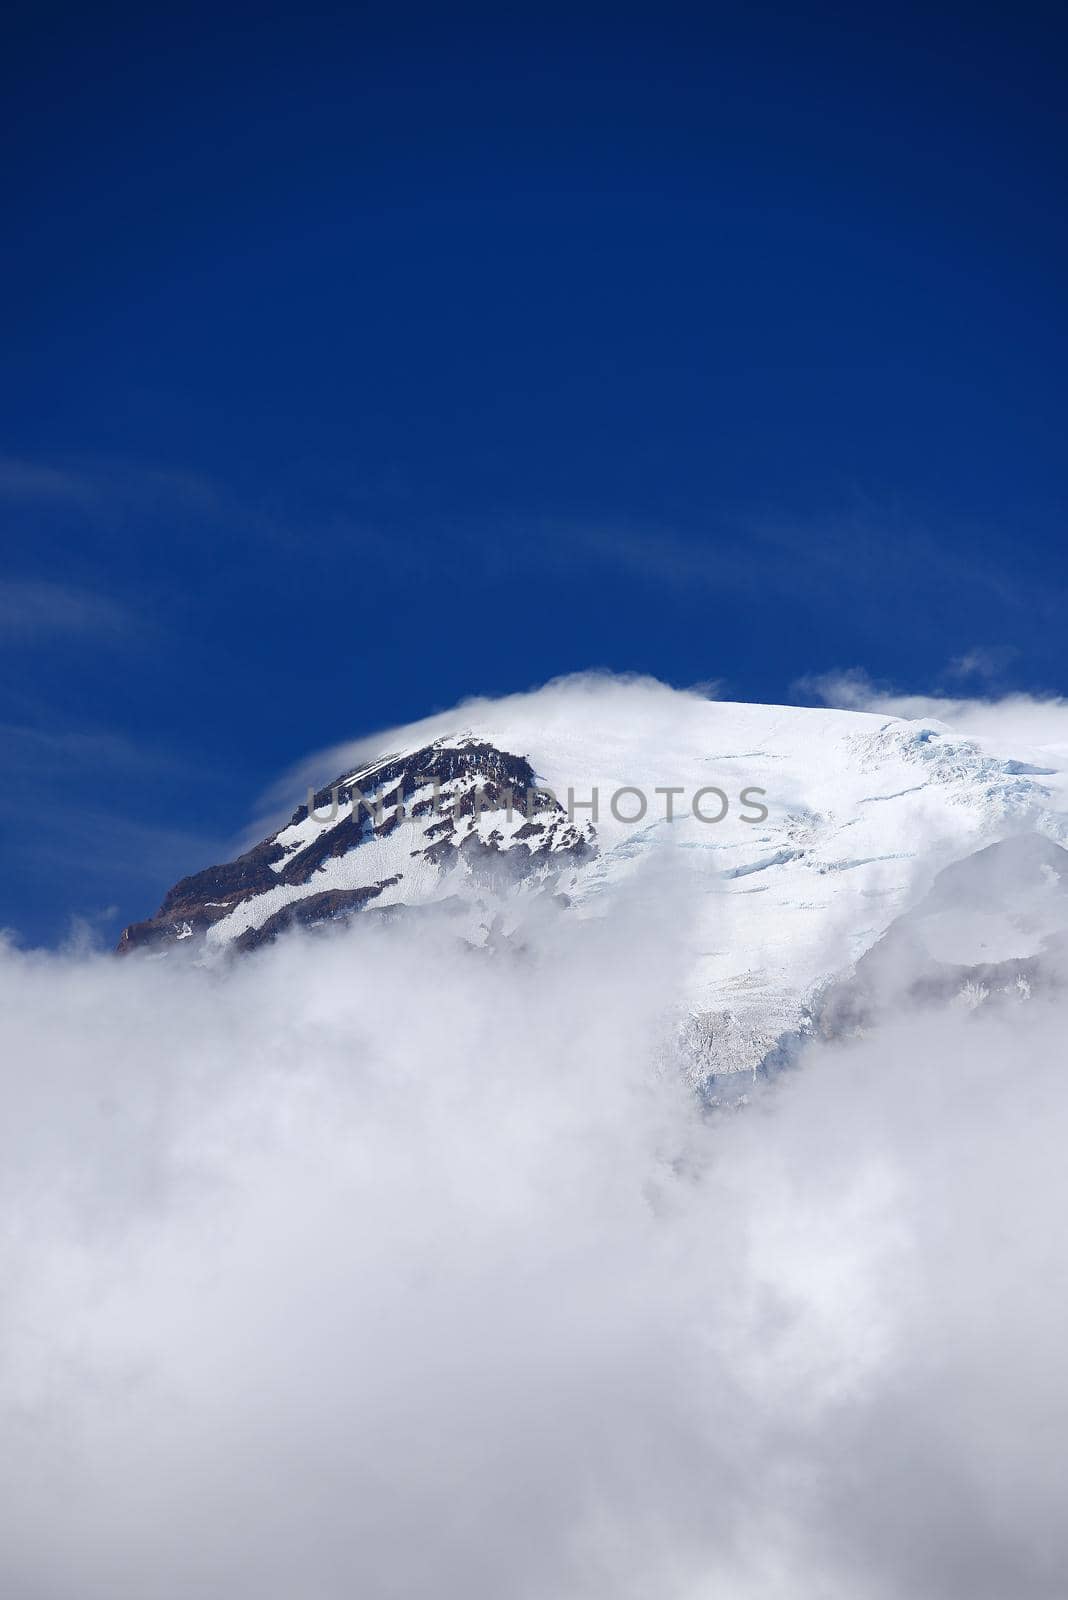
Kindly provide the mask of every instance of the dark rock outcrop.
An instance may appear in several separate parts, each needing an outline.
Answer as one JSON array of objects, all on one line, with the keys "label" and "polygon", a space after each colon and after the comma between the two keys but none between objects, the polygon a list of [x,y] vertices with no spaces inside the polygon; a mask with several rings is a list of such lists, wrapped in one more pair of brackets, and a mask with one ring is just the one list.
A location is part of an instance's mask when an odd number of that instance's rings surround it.
[{"label": "dark rock outcrop", "polygon": [[[345,918],[363,909],[404,878],[404,867],[377,878],[369,865],[367,880],[343,887],[325,884],[320,892],[306,892],[327,865],[390,838],[406,821],[414,826],[403,853],[407,864],[422,859],[442,875],[462,868],[472,889],[499,890],[585,854],[592,848],[593,829],[572,824],[561,804],[540,783],[527,757],[502,751],[482,740],[440,740],[411,753],[387,756],[320,789],[312,798],[313,820],[321,825],[295,844],[284,842],[285,833],[309,821],[308,805],[298,806],[286,827],[227,864],[214,865],[181,880],[168,892],[155,916],[127,927],[119,940],[118,952],[166,948],[188,940],[198,942],[239,906],[262,895],[292,889],[292,896],[231,938],[234,950],[253,950],[293,925],[312,926]],[[505,820],[484,836],[477,823],[485,811]]]}]

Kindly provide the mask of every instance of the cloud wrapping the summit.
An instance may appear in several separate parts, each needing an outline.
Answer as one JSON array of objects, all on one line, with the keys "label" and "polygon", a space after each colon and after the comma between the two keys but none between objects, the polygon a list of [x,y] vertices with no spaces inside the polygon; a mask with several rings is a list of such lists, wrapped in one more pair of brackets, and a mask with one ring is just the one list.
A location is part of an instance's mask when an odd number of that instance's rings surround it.
[{"label": "cloud wrapping the summit", "polygon": [[1068,754],[1068,700],[1058,695],[1038,695],[1021,692],[969,696],[953,694],[910,693],[875,683],[864,669],[854,668],[800,679],[794,688],[825,705],[843,709],[880,713],[909,720],[935,720],[949,724],[958,735],[992,741],[1005,749]]}]

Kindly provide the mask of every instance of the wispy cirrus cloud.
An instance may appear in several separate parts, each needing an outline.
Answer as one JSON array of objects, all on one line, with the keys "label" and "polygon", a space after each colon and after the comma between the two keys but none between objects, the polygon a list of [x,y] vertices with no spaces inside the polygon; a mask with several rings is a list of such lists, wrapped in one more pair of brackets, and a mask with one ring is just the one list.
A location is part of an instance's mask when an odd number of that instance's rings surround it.
[{"label": "wispy cirrus cloud", "polygon": [[109,596],[82,587],[38,579],[0,579],[0,643],[23,643],[65,635],[83,635],[98,638],[126,638],[141,625],[133,612]]},{"label": "wispy cirrus cloud", "polygon": [[[982,613],[995,606],[1002,615],[1021,614],[1048,625],[1060,615],[1061,592],[1011,562],[996,530],[942,529],[892,506],[865,501],[854,507],[800,517],[744,507],[717,510],[700,520],[691,512],[680,520],[502,510],[491,518],[449,520],[447,537],[492,577],[559,570],[639,583],[671,596],[730,597],[752,603],[775,599],[837,614],[847,596],[851,615],[883,620],[890,597],[930,625],[940,622],[946,588]],[[418,541],[404,554],[399,540],[367,547],[388,562],[405,561],[413,573],[426,568],[423,546]],[[1003,669],[1003,649],[961,653],[958,666],[965,675]],[[925,584],[917,586],[916,572],[925,574]],[[365,528],[350,531],[365,540]]]},{"label": "wispy cirrus cloud", "polygon": [[994,682],[1021,653],[1016,647],[976,645],[953,659],[947,670],[947,676],[956,680],[977,680],[983,682]]},{"label": "wispy cirrus cloud", "polygon": [[27,508],[62,507],[103,515],[150,504],[162,499],[208,513],[222,508],[225,498],[216,485],[195,472],[167,467],[146,466],[132,461],[92,458],[58,462],[0,455],[0,500],[11,506]]},{"label": "wispy cirrus cloud", "polygon": [[18,503],[46,503],[85,506],[95,505],[99,497],[99,488],[89,476],[79,471],[44,463],[10,457],[0,457],[0,500]]},{"label": "wispy cirrus cloud", "polygon": [[16,775],[29,775],[41,779],[91,772],[109,775],[119,779],[132,773],[164,773],[179,768],[179,759],[157,745],[133,739],[114,729],[53,724],[44,726],[0,720],[0,775],[9,780]]},{"label": "wispy cirrus cloud", "polygon": [[[207,825],[184,821],[188,813],[172,799],[188,777],[189,759],[155,739],[132,736],[119,728],[63,722],[55,709],[26,697],[21,708],[30,721],[0,720],[0,925],[18,926],[28,937],[53,939],[59,929],[34,902],[56,900],[78,916],[115,924],[114,898],[120,894],[127,920],[155,908],[167,884],[209,860],[228,859],[236,853],[233,843]],[[113,941],[118,925],[107,930]]]}]

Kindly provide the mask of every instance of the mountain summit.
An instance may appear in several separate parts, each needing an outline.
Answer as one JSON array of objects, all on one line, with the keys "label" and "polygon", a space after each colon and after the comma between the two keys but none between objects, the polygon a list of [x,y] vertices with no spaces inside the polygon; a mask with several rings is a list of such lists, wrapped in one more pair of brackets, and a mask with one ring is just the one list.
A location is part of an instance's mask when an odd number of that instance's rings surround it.
[{"label": "mountain summit", "polygon": [[[386,752],[362,744],[339,776],[295,807],[289,821],[237,858],[182,879],[166,896],[156,916],[125,929],[119,951],[161,953],[185,947],[202,960],[253,949],[296,927],[317,928],[352,917],[438,912],[474,945],[516,937],[536,905],[559,915],[599,918],[652,884],[675,916],[696,1040],[706,1065],[716,1072],[753,1068],[818,1010],[818,996],[907,946],[914,967],[920,942],[938,935],[937,966],[942,987],[971,969],[1029,960],[1062,923],[1064,896],[1051,894],[1036,912],[1042,882],[1060,881],[1068,823],[1063,772],[1027,751],[997,751],[936,721],[910,721],[869,713],[717,702],[643,682],[572,687],[565,683],[526,696],[464,707],[452,727],[445,717],[388,735]],[[971,898],[953,923],[945,904],[955,880],[937,874],[997,845],[1030,836],[1038,842],[983,858],[961,877]],[[1011,887],[1024,873],[1029,911],[1013,913]]]}]

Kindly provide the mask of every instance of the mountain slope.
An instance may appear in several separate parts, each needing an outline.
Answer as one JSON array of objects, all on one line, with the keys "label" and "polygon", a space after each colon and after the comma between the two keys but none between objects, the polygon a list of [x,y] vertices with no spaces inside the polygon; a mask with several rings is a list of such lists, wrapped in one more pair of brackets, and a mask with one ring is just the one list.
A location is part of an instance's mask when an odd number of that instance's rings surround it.
[{"label": "mountain slope", "polygon": [[455,918],[458,931],[473,943],[516,932],[535,903],[579,918],[607,915],[636,896],[653,895],[670,913],[704,1060],[715,1071],[754,1067],[805,1014],[813,996],[876,947],[893,923],[921,901],[941,869],[1011,835],[1038,833],[1055,844],[1067,836],[1064,774],[1039,751],[993,750],[942,725],[862,713],[714,702],[651,684],[552,685],[531,695],[483,705],[388,735],[389,755],[358,746],[352,763],[279,828],[238,858],[180,881],[154,917],[123,932],[122,951],[195,948],[199,959],[256,947],[294,925],[315,926],[347,917],[436,907]]}]

